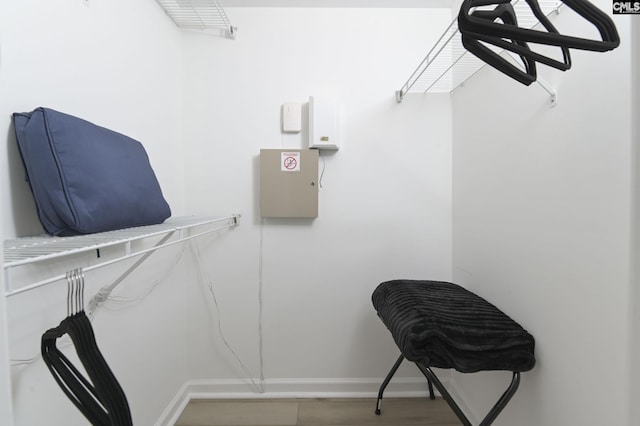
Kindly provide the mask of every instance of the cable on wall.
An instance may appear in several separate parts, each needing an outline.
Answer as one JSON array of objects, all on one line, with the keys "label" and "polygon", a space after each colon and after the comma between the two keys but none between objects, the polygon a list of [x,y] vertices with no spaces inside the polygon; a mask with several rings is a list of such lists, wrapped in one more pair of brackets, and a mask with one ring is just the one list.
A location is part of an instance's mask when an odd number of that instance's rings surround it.
[{"label": "cable on wall", "polygon": [[326,166],[326,162],[324,157],[322,154],[322,150],[320,150],[319,153],[320,154],[319,156],[322,161],[322,168],[319,180],[319,187],[322,188],[323,188],[323,183],[322,185],[323,177],[325,172]]},{"label": "cable on wall", "polygon": [[[216,323],[219,335],[223,343],[235,359],[241,369],[248,379],[253,389],[258,393],[265,393],[264,384],[262,347],[262,339],[261,316],[259,322],[259,363],[260,367],[259,378],[257,382],[252,376],[252,374],[232,347],[227,340],[223,331],[220,311],[218,302],[215,293],[213,281],[208,275],[204,268],[201,255],[198,244],[195,240],[190,240],[190,246],[196,258],[201,282],[206,285],[216,312]],[[261,289],[259,292],[259,310],[262,311]]]},{"label": "cable on wall", "polygon": [[[186,245],[183,245],[181,250],[174,261],[170,265],[170,266],[166,273],[160,278],[156,280],[140,295],[131,297],[127,297],[112,295],[110,290],[107,294],[107,297],[102,301],[106,303],[102,306],[108,310],[120,310],[124,309],[130,305],[136,305],[144,300],[171,274],[173,270],[180,262],[186,250]],[[94,317],[96,310],[90,312],[90,318]],[[105,295],[104,288],[97,293]],[[111,308],[111,305],[121,305],[117,308]]]},{"label": "cable on wall", "polygon": [[[88,317],[91,321],[102,306],[106,303],[123,305],[136,304],[147,298],[171,273],[181,260],[186,250],[185,242],[230,227],[227,225],[215,227],[203,232],[182,236],[177,240],[169,242],[175,231],[205,224],[216,223],[227,219],[212,218],[203,222],[198,218],[174,218],[172,224],[138,228],[143,230],[170,227],[159,234],[167,233],[154,247],[146,249],[100,264],[101,267],[117,262],[135,257],[140,257],[134,264],[110,284],[101,288],[91,297],[86,310]],[[112,292],[121,283],[152,254],[160,248],[169,246],[181,243],[181,250],[162,277],[154,282],[142,295],[131,297],[113,296]],[[46,251],[38,247],[42,245],[46,246],[59,244],[63,245],[63,250],[55,251],[48,255],[56,256],[58,252],[65,255],[64,248],[68,246],[73,247],[75,251],[85,251],[90,248],[84,247],[76,248],[78,239],[88,238],[97,239],[102,235],[113,234],[113,233],[95,234],[87,236],[59,238],[33,238],[37,242],[32,250],[32,245],[28,244],[32,239],[25,239],[25,244],[19,244],[22,240],[9,241],[9,252],[15,257],[26,257],[25,262],[30,262],[29,253],[39,253]],[[24,292],[28,289],[34,289],[50,283],[54,283],[66,278],[66,276],[57,276],[10,293],[10,295],[16,295]],[[29,365],[41,357],[40,351],[35,355],[29,358],[10,358],[10,367]],[[72,342],[63,336],[60,340],[59,348]],[[19,251],[23,246],[30,251],[23,256],[22,252],[14,253],[10,252],[17,250]],[[106,242],[104,246],[109,246],[112,242]],[[143,237],[156,234],[144,234]],[[73,241],[67,244],[61,244],[67,241]],[[235,218],[233,227],[237,225]],[[84,268],[85,273],[90,268]],[[130,230],[121,230],[126,233]],[[7,247],[5,243],[5,254]],[[116,234],[121,231],[115,231]]]},{"label": "cable on wall", "polygon": [[[168,270],[164,273],[162,277],[154,281],[145,292],[138,296],[130,297],[114,296],[111,294],[115,287],[123,281],[125,277],[131,273],[132,269],[127,271],[112,283],[98,290],[91,300],[92,301],[99,300],[99,303],[90,304],[91,309],[87,309],[87,316],[92,322],[97,312],[102,308],[109,309],[110,304],[117,304],[121,306],[118,310],[124,309],[129,306],[124,305],[138,304],[144,300],[170,275],[174,268],[178,265],[184,254],[187,246],[183,244],[182,249],[176,258],[170,265]],[[39,350],[37,354],[29,358],[10,358],[10,367],[25,366],[31,364],[42,357]],[[68,335],[60,337],[57,347],[62,348],[69,346],[72,342]],[[134,267],[138,266],[138,261]]]}]

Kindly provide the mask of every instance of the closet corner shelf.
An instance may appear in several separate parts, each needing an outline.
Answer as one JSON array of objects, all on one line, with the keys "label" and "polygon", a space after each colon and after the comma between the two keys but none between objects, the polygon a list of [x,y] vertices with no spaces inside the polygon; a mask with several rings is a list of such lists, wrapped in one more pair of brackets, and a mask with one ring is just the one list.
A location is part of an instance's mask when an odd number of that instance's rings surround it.
[{"label": "closet corner shelf", "polygon": [[[458,28],[456,16],[449,25],[426,56],[401,88],[395,92],[397,102],[401,102],[408,93],[451,93],[461,86],[483,68],[486,64],[464,48]],[[518,19],[519,25],[524,28],[533,28],[538,25],[538,21],[527,4],[517,0],[512,3]],[[544,14],[549,17],[553,14],[558,14],[562,3],[557,0],[537,0]],[[539,85],[550,94],[552,106],[555,105],[557,94],[545,81],[538,81]],[[495,50],[497,54],[505,51]]]},{"label": "closet corner shelf", "polygon": [[[94,251],[110,247],[121,247],[123,252],[120,256],[83,269],[88,271],[140,255],[149,255],[158,249],[179,243],[226,228],[233,228],[239,225],[240,214],[215,217],[192,216],[176,217],[169,218],[162,224],[130,228],[100,233],[67,237],[40,236],[19,238],[4,241],[4,261],[6,296],[17,294],[65,278],[64,276],[58,276],[14,290],[11,289],[10,270],[17,267]],[[133,242],[144,240],[151,237],[161,238],[160,241],[150,248],[136,247]]]},{"label": "closet corner shelf", "polygon": [[234,39],[237,29],[231,25],[224,9],[218,0],[156,0],[165,12],[179,28],[203,30],[214,29],[222,30],[227,38]]}]

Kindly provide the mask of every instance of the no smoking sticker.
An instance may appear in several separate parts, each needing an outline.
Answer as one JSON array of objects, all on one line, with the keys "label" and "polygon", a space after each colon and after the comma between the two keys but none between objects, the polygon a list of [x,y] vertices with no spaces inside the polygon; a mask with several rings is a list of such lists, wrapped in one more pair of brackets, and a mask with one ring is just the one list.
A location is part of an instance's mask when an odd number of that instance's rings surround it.
[{"label": "no smoking sticker", "polygon": [[300,171],[300,152],[281,152],[281,171],[286,172],[296,172]]}]

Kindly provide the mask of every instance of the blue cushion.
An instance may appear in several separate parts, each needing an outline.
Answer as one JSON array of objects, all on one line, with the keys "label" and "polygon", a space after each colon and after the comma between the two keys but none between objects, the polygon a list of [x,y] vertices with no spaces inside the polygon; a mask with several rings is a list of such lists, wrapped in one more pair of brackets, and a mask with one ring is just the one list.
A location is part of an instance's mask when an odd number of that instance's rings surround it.
[{"label": "blue cushion", "polygon": [[141,143],[126,136],[73,116],[46,108],[38,108],[29,113],[13,113],[13,121],[20,152],[35,201],[39,218],[46,232],[55,235],[65,236],[101,232],[130,227],[161,223],[171,215],[170,208],[163,196],[145,150]]}]

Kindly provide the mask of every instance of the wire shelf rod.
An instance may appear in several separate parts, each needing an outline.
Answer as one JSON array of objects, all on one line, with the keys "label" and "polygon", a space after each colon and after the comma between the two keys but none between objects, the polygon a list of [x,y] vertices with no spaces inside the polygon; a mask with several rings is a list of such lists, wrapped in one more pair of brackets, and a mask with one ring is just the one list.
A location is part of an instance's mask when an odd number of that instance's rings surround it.
[{"label": "wire shelf rod", "polygon": [[[165,236],[163,241],[152,247],[144,249],[87,267],[83,268],[84,273],[97,269],[138,256],[152,253],[162,248],[168,247],[177,244],[215,232],[224,229],[234,227],[238,225],[239,215],[234,215],[227,217],[217,218],[206,222],[198,221],[190,225],[180,225],[169,228],[164,232]],[[11,289],[9,280],[7,279],[5,297],[10,297],[19,294],[62,280],[66,278],[66,274],[60,274],[17,289]],[[173,241],[168,241],[176,232],[193,228],[204,225],[218,223],[226,220],[228,223],[190,235],[180,232],[179,238]],[[5,272],[8,272],[9,267],[19,266],[15,264],[7,266],[5,263]],[[127,242],[126,240],[119,240],[120,243]],[[68,252],[69,255],[77,253],[75,252]],[[93,248],[89,248],[86,250],[93,250]],[[22,261],[21,265],[26,264]],[[42,260],[42,257],[37,259]]]},{"label": "wire shelf rod", "polygon": [[179,28],[204,30],[209,29],[219,29],[224,30],[229,38],[234,38],[236,28],[232,26],[222,5],[218,0],[156,0],[165,12]]},{"label": "wire shelf rod", "polygon": [[[456,17],[452,20],[433,46],[427,55],[420,63],[399,91],[396,91],[396,100],[400,103],[407,93],[425,92],[452,92],[458,87],[466,82],[482,68],[487,64],[474,56],[469,54],[462,44]],[[519,26],[526,28],[535,28],[539,23],[526,3],[515,0],[513,5],[519,20]],[[558,14],[562,3],[555,0],[538,0],[545,16],[549,16],[554,13]],[[497,53],[501,53],[502,49],[495,49],[491,46]]]},{"label": "wire shelf rod", "polygon": [[[456,34],[457,28],[453,26],[458,21],[453,20],[449,25],[445,31],[440,37],[426,56],[407,80],[398,93],[399,100],[401,100],[411,89],[424,73],[442,50],[450,41],[452,37]],[[431,55],[441,42],[452,29],[453,27],[453,30],[450,35],[433,57]]]},{"label": "wire shelf rod", "polygon": [[34,262],[55,259],[62,256],[68,256],[101,249],[125,243],[162,235],[170,231],[184,229],[233,219],[238,216],[233,216],[210,218],[190,216],[186,217],[172,218],[162,224],[131,228],[94,234],[66,237],[54,237],[48,236],[28,237],[4,241],[4,269],[11,268]]}]

